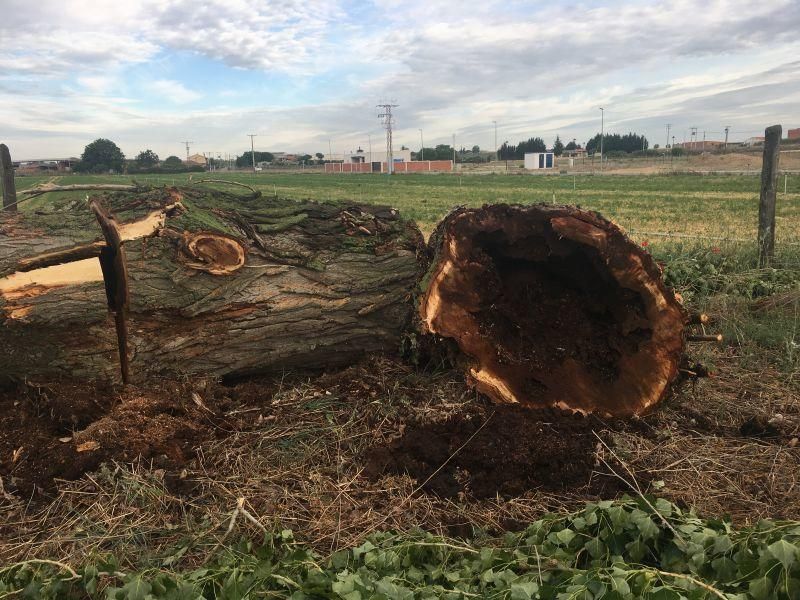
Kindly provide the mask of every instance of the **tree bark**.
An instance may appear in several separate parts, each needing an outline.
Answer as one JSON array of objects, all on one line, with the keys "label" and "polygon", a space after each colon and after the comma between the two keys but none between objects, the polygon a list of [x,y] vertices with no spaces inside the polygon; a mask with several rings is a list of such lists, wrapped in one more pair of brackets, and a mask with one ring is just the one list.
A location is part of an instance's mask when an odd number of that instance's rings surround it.
[{"label": "tree bark", "polygon": [[14,170],[8,147],[4,144],[0,144],[0,184],[2,184],[2,209],[8,211],[17,211],[17,200],[14,176]]},{"label": "tree bark", "polygon": [[584,412],[618,415],[639,414],[658,404],[677,375],[684,348],[684,331],[690,317],[662,281],[660,270],[649,254],[626,237],[617,226],[596,214],[573,207],[493,205],[477,209],[459,209],[447,217],[433,233],[430,243],[431,261],[418,307],[422,331],[454,341],[465,360],[465,370],[477,389],[495,401],[540,407],[553,406]]},{"label": "tree bark", "polygon": [[406,333],[421,333],[426,343],[454,348],[470,382],[494,401],[625,416],[648,411],[665,396],[683,357],[689,315],[661,279],[660,269],[648,254],[602,216],[573,207],[496,205],[454,211],[438,226],[425,250],[418,228],[386,207],[322,204],[238,195],[195,187],[140,189],[89,200],[103,227],[105,242],[85,200],[64,198],[49,211],[4,218],[0,229],[0,379],[118,378],[127,356],[131,382],[142,382],[154,376],[198,375],[218,377],[345,366],[372,352],[397,352]]},{"label": "tree bark", "polygon": [[[422,240],[418,229],[391,209],[259,198],[193,188],[139,189],[136,193],[120,192],[93,199],[117,218],[124,249],[130,300],[127,312],[127,339],[131,381],[140,383],[154,376],[197,375],[217,377],[296,369],[312,369],[351,364],[367,353],[398,350],[411,315],[411,292],[421,273],[417,255]],[[111,301],[120,294],[119,288],[109,289],[120,269],[113,255],[101,269],[103,243],[97,223],[85,201],[65,198],[46,214],[9,216],[0,221],[0,379],[119,378],[120,365],[114,319],[106,309],[122,310]]]}]

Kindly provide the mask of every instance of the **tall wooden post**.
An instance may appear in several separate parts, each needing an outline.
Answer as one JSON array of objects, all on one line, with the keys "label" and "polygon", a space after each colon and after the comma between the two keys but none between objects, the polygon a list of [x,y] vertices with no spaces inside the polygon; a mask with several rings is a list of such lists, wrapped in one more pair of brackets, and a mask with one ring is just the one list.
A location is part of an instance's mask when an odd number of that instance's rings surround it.
[{"label": "tall wooden post", "polygon": [[768,266],[774,256],[775,234],[775,216],[780,144],[782,132],[781,124],[768,127],[765,131],[759,211],[758,243],[759,249],[759,264],[761,268]]},{"label": "tall wooden post", "polygon": [[3,190],[2,201],[3,210],[17,211],[17,202],[14,175],[14,171],[8,147],[4,144],[0,144],[0,177],[2,181]]}]

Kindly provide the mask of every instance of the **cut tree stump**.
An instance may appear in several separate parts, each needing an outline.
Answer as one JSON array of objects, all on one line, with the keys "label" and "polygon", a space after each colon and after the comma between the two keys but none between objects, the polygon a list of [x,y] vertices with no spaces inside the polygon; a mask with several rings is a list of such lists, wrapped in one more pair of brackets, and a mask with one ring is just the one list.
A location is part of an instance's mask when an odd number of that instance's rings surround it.
[{"label": "cut tree stump", "polygon": [[[397,353],[406,334],[423,334],[424,342],[454,347],[470,381],[493,401],[615,415],[641,414],[661,401],[678,373],[690,317],[664,283],[652,257],[602,216],[573,207],[497,205],[453,211],[435,230],[426,249],[418,228],[389,208],[270,199],[197,187],[137,189],[94,196],[90,204],[102,222],[113,224],[124,253],[110,253],[85,197],[66,196],[48,200],[48,210],[3,217],[0,223],[0,380],[117,379],[125,357],[134,384],[155,376],[231,377],[268,372],[336,367],[354,363],[368,353]],[[104,235],[115,246],[114,231]]]},{"label": "cut tree stump", "polygon": [[259,194],[240,195],[196,187],[142,189],[93,197],[91,206],[115,216],[124,250],[130,299],[126,312],[115,276],[119,274],[118,254],[112,254],[100,268],[107,243],[84,196],[56,196],[46,212],[20,214],[0,220],[0,380],[119,379],[119,347],[112,312],[127,316],[127,328],[118,320],[116,329],[127,329],[130,380],[141,383],[154,376],[196,375],[218,377],[296,369],[314,369],[351,364],[368,353],[397,351],[411,318],[411,295],[421,271],[417,255],[423,241],[417,227],[387,207],[339,205],[261,198]]},{"label": "cut tree stump", "polygon": [[476,388],[496,402],[521,404],[534,407],[555,406],[576,411],[618,415],[640,414],[660,401],[677,375],[684,348],[684,331],[690,317],[663,282],[659,268],[651,256],[600,215],[573,207],[493,205],[478,209],[459,209],[447,217],[434,232],[429,245],[432,258],[418,307],[422,330],[454,341],[466,361],[466,372]]}]

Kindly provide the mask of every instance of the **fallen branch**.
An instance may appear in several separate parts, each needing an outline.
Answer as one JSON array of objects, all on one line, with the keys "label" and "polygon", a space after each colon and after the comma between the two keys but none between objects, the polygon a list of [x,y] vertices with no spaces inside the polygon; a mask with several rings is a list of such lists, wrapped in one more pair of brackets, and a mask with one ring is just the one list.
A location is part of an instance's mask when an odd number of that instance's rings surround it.
[{"label": "fallen branch", "polygon": [[101,241],[98,241],[66,249],[49,252],[44,254],[22,260],[19,262],[18,271],[23,272],[33,271],[37,269],[84,259],[99,257],[103,248],[105,247],[105,243]]},{"label": "fallen branch", "polygon": [[238,186],[246,188],[250,190],[255,194],[260,195],[260,192],[251,186],[240,182],[233,181],[221,179],[202,179],[193,183],[217,183]]},{"label": "fallen branch", "polygon": [[82,191],[131,191],[133,192],[145,190],[145,187],[135,184],[72,184],[70,185],[42,185],[19,192],[19,195],[27,197],[18,200],[16,204],[24,200],[30,199],[46,193],[57,192]]},{"label": "fallen branch", "polygon": [[722,334],[712,334],[708,335],[688,335],[686,338],[688,342],[715,342],[720,343],[724,340]]}]

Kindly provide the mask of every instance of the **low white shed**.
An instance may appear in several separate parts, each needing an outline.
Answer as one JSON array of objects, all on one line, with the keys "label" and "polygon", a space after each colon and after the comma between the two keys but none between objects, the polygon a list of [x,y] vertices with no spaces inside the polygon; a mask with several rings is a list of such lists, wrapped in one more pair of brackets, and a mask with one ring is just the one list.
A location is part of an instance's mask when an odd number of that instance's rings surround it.
[{"label": "low white shed", "polygon": [[555,167],[554,154],[551,152],[545,152],[541,153],[526,153],[524,156],[524,168],[529,170],[542,169],[550,169]]}]

